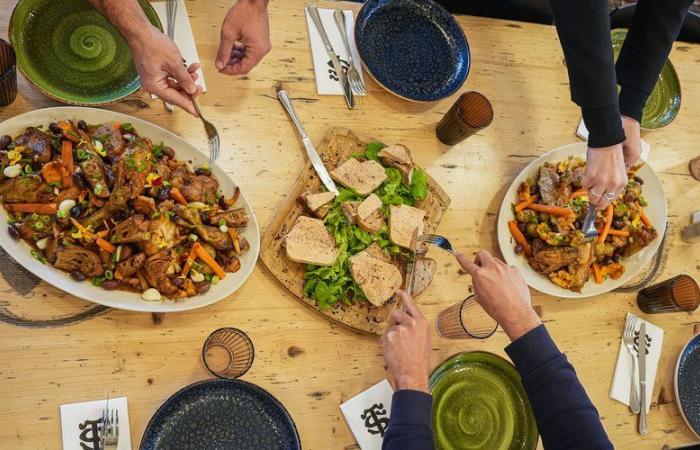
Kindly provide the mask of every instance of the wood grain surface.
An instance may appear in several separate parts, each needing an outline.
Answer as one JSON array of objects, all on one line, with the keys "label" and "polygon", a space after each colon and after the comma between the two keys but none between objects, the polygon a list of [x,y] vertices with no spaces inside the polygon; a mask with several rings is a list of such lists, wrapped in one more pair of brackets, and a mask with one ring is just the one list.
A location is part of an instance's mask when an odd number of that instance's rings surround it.
[{"label": "wood grain surface", "polygon": [[[205,116],[218,126],[223,144],[220,164],[247,193],[263,229],[285,202],[306,162],[290,120],[274,95],[274,86],[281,83],[289,92],[312,140],[318,143],[328,128],[340,125],[387,142],[402,142],[413,150],[414,160],[439,182],[453,201],[438,230],[468,255],[482,247],[496,252],[495,221],[506,187],[531,160],[556,147],[573,142],[581,112],[570,100],[567,73],[554,27],[473,17],[458,17],[472,50],[472,70],[461,91],[476,90],[490,98],[496,115],[491,126],[452,148],[439,144],[433,128],[459,95],[431,104],[410,103],[395,97],[367,77],[368,97],[357,97],[357,109],[349,111],[342,96],[317,96],[302,0],[271,0],[269,4],[273,51],[247,77],[221,76],[214,67],[221,22],[232,0],[187,0],[187,6],[209,91],[198,100]],[[358,334],[324,319],[294,299],[259,265],[246,284],[230,298],[204,309],[162,316],[114,310],[63,327],[32,328],[0,323],[0,446],[4,449],[60,449],[60,404],[127,395],[133,444],[137,448],[145,425],[163,400],[187,384],[210,377],[199,358],[207,334],[224,325],[245,329],[256,346],[256,360],[244,379],[262,386],[282,401],[296,421],[305,450],[358,449],[337,406],[388,375],[376,337]],[[634,293],[612,293],[587,300],[564,300],[533,292],[533,302],[558,345],[567,355],[599,411],[608,434],[618,449],[659,449],[665,444],[678,445],[696,440],[683,423],[674,398],[673,371],[679,351],[692,334],[700,331],[700,312],[645,317],[666,331],[649,421],[649,435],[638,435],[635,417],[629,409],[608,397],[625,315],[629,311],[639,314]],[[688,172],[688,161],[699,154],[697,139],[700,124],[700,46],[678,42],[670,55],[682,83],[683,99],[679,115],[670,126],[642,135],[652,146],[650,162],[661,178],[669,203],[669,255],[659,279],[686,272],[700,280],[700,247],[681,241],[679,231],[700,201],[700,185]],[[92,307],[43,283],[26,297],[19,296],[0,278],[0,307],[29,318],[63,317]],[[206,151],[201,123],[181,111],[168,113],[161,102],[141,93],[108,108],[135,115],[172,130]],[[422,309],[429,319],[470,292],[471,281],[448,255],[432,250],[428,254],[439,262],[434,282],[421,298]],[[503,355],[508,338],[500,331],[485,341],[447,341],[433,333],[432,367],[459,351],[484,350]],[[0,108],[0,120],[38,108],[57,105],[20,78],[18,99],[9,107]],[[17,0],[0,0],[0,36],[7,36],[7,20]]]}]

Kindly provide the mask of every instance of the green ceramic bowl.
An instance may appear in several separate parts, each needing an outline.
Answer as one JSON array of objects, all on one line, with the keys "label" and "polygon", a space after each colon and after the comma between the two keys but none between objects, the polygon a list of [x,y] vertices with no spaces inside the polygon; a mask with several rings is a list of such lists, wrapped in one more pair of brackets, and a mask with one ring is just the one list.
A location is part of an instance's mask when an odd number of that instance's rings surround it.
[{"label": "green ceramic bowl", "polygon": [[[675,118],[679,111],[681,102],[681,89],[678,77],[672,64],[669,59],[665,64],[662,70],[658,80],[644,108],[641,127],[647,129],[661,128],[671,123]],[[627,34],[627,30],[614,30],[612,33],[612,40],[615,60],[616,61]]]},{"label": "green ceramic bowl", "polygon": [[430,378],[430,387],[433,398],[433,422],[436,449],[443,450],[528,450],[537,448],[538,433],[529,402],[518,373],[511,363],[494,354],[480,351],[459,354],[448,359],[435,370]]},{"label": "green ceramic bowl", "polygon": [[[140,81],[128,46],[116,29],[85,0],[20,0],[13,11],[9,26],[9,36],[16,53],[18,67],[25,77],[47,96],[68,104],[92,106],[115,102],[137,91],[140,87]],[[162,30],[162,26],[156,13],[146,0],[138,1],[152,24]]]}]

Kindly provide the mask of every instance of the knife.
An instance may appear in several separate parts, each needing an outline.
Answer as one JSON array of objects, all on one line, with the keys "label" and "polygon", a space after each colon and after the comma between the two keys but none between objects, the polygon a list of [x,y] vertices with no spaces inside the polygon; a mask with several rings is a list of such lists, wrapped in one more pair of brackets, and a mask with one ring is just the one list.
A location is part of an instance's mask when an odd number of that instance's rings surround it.
[{"label": "knife", "polygon": [[295,125],[300,136],[310,161],[322,182],[328,191],[332,192],[337,196],[339,192],[334,182],[330,176],[321,159],[299,119],[288,94],[286,90],[280,89],[277,93],[277,97],[284,107]]},{"label": "knife", "polygon": [[309,4],[306,9],[315,25],[321,37],[323,43],[337,75],[345,97],[349,109],[353,109],[355,105],[353,93],[348,81],[347,76],[342,66],[338,57],[331,44],[324,26],[321,20],[317,7]]},{"label": "knife", "polygon": [[406,279],[404,285],[404,290],[408,295],[412,295],[413,282],[415,271],[415,264],[417,256],[418,234],[418,228],[415,228],[411,238],[410,247],[412,254],[412,259],[408,261],[406,268]]},{"label": "knife", "polygon": [[640,405],[639,428],[639,433],[642,435],[646,435],[648,431],[647,428],[647,411],[646,388],[646,355],[647,351],[646,344],[646,325],[643,321],[639,331],[638,342],[639,376],[640,386]]}]

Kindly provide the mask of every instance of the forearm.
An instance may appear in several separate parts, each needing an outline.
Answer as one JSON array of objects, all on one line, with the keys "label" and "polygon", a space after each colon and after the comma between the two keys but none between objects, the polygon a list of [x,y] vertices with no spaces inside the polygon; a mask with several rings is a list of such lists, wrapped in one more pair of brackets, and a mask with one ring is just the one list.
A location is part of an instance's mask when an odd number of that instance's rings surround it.
[{"label": "forearm", "polygon": [[151,28],[152,26],[137,0],[88,0],[95,8],[111,22],[128,43],[140,37],[144,31]]},{"label": "forearm", "polygon": [[432,409],[432,398],[428,393],[411,390],[399,390],[394,395],[392,401],[392,408],[389,426],[383,440],[383,450],[433,450]]},{"label": "forearm", "polygon": [[590,450],[607,449],[613,448],[600,421],[599,415],[578,379],[574,370],[565,357],[557,348],[542,324],[521,337],[508,346],[506,350],[520,373],[545,449],[572,449],[585,448]]},{"label": "forearm", "polygon": [[610,31],[609,19],[606,0],[549,0],[566,61],[570,81],[571,99],[581,107],[585,123],[589,130],[589,147],[606,147],[623,142],[625,137],[620,118],[616,85],[616,78]]},{"label": "forearm", "polygon": [[636,120],[641,121],[643,108],[658,79],[660,73],[667,59],[673,44],[678,35],[692,0],[640,0],[637,4],[633,21],[619,56],[617,64],[617,80],[621,87],[619,105],[621,113]]}]

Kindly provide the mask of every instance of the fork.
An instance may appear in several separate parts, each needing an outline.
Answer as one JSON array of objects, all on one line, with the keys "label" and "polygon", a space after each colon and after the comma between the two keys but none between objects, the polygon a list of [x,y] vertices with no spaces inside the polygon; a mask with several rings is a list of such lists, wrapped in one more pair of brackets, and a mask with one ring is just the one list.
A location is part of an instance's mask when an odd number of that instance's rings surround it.
[{"label": "fork", "polygon": [[633,361],[633,368],[631,376],[630,407],[631,411],[635,414],[639,414],[640,410],[640,406],[639,395],[637,389],[638,359],[634,350],[634,336],[635,330],[638,320],[636,316],[632,315],[629,321],[628,320],[623,333],[623,342],[630,354]]},{"label": "fork", "polygon": [[101,440],[103,450],[106,446],[118,446],[119,438],[119,421],[118,410],[115,408],[106,408],[103,412],[103,421],[102,426],[99,431]]},{"label": "fork", "polygon": [[342,10],[336,9],[334,12],[334,18],[339,30],[347,53],[349,66],[347,70],[347,76],[352,90],[357,94],[363,95],[367,93],[363,82],[354,64],[345,26],[345,16]]},{"label": "fork", "polygon": [[209,156],[209,165],[212,166],[219,156],[220,140],[218,132],[215,126],[210,122],[204,118],[194,97],[195,96],[191,96],[192,101],[195,109],[201,120],[204,126],[207,136],[210,153]]},{"label": "fork", "polygon": [[[177,8],[178,4],[177,0],[167,0],[166,3],[167,29],[167,34],[170,39],[174,41],[175,27],[175,22],[177,15]],[[169,103],[164,101],[164,104],[167,111],[171,112],[175,111],[173,105]]]},{"label": "fork", "polygon": [[585,241],[589,241],[597,237],[599,233],[595,227],[596,210],[595,205],[589,203],[588,210],[583,222],[581,231],[583,232]]},{"label": "fork", "polygon": [[442,236],[430,234],[425,234],[427,235],[422,235],[417,238],[417,241],[426,243],[434,245],[441,248],[451,254],[455,255],[453,248],[449,240]]}]

